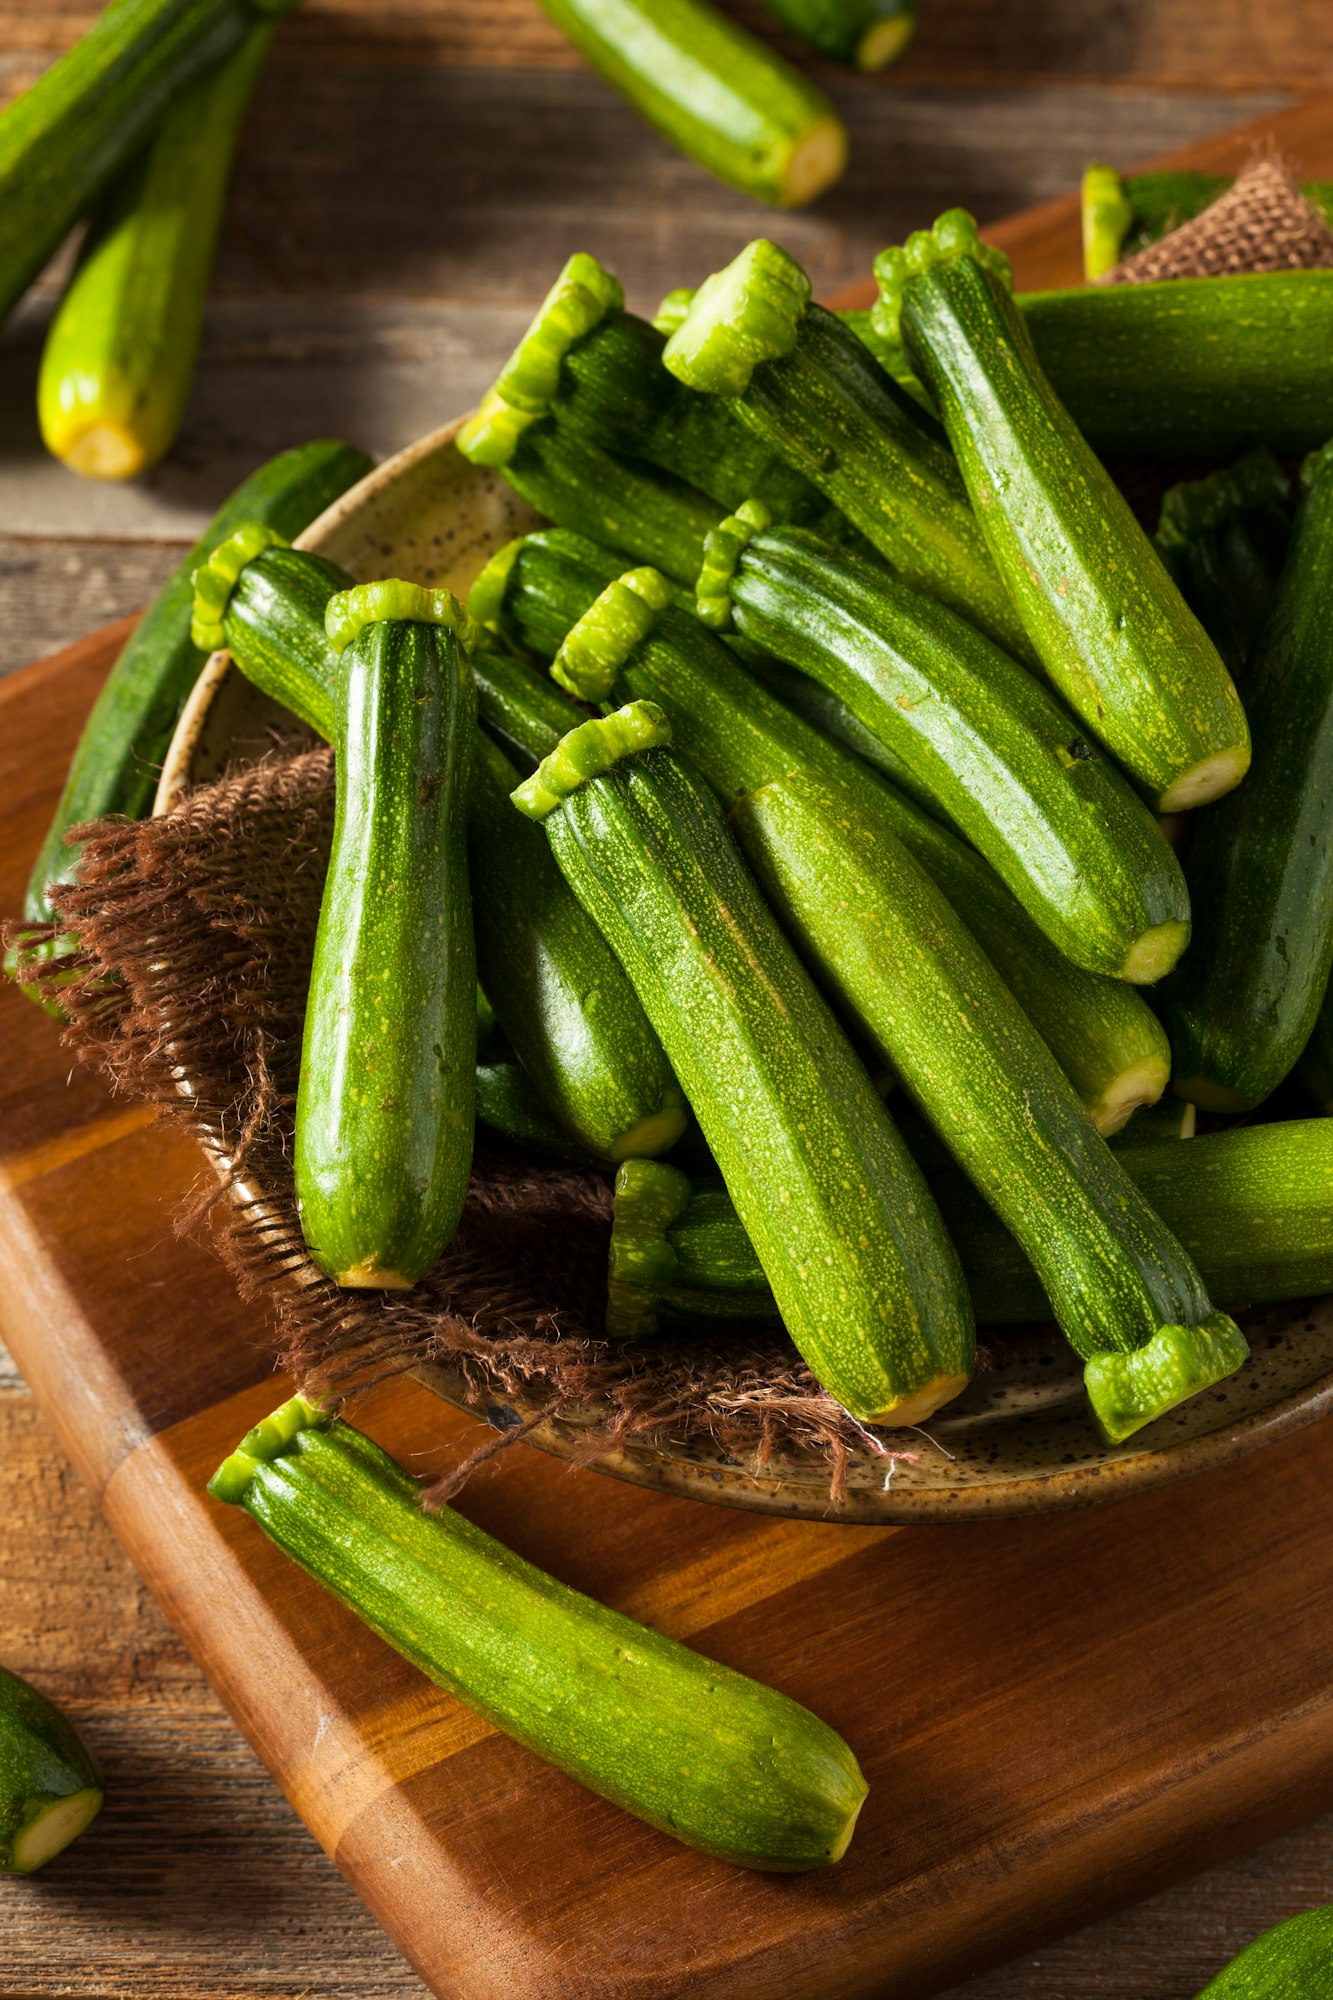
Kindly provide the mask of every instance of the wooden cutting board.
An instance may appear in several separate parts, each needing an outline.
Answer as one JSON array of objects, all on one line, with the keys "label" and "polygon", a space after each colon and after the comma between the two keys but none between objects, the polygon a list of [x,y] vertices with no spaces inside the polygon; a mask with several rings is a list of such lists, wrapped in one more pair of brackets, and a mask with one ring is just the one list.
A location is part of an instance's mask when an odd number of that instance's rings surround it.
[{"label": "wooden cutting board", "polygon": [[[692,1855],[549,1770],[432,1687],[280,1558],[240,1512],[213,1505],[201,1488],[220,1457],[286,1390],[269,1372],[264,1311],[241,1305],[205,1244],[176,1241],[171,1217],[208,1169],[199,1150],[71,1065],[52,1022],[5,984],[0,1005],[0,1327],[69,1453],[135,1561],[293,1804],[428,1982],[451,2000],[791,2000],[924,1995],[1259,1840],[1333,1803],[1333,1430],[1325,1423],[1225,1470],[1100,1511],[953,1528],[868,1529],[764,1519],[647,1494],[518,1448],[466,1489],[463,1511],[568,1581],[782,1688],[826,1717],[856,1748],[872,1788],[848,1859],[823,1877],[757,1877]],[[128,627],[122,623],[0,685],[0,910],[14,911],[82,718]],[[480,1432],[415,1385],[399,1383],[372,1396],[358,1418],[394,1454],[423,1471],[462,1451]],[[1270,130],[1307,174],[1333,174],[1333,107],[1325,100],[1180,156],[1180,162],[1226,169]],[[1027,285],[1077,276],[1077,209],[1063,201],[996,229]]]}]

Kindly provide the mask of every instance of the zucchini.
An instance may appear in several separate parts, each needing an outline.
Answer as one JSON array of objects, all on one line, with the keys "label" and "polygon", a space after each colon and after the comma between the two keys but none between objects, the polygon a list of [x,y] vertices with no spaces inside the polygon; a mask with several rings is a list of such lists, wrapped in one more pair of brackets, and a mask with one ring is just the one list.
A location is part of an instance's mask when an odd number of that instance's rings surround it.
[{"label": "zucchini", "polygon": [[1046,379],[1094,451],[1104,458],[1223,460],[1264,443],[1281,456],[1305,453],[1333,436],[1333,374],[1326,361],[1333,344],[1333,270],[1316,269],[1091,287],[1027,294],[1017,302]]},{"label": "zucchini", "polygon": [[[818,525],[835,540],[846,525],[817,489],[764,442],[719,399],[696,396],[661,365],[666,337],[648,322],[624,311],[620,283],[591,257],[578,252],[570,258],[496,384],[485,422],[495,463],[533,418],[552,413],[563,428],[623,458],[643,459],[695,487],[728,510],[754,495],[779,519]],[[494,421],[496,404],[514,414],[505,424]],[[471,448],[472,431],[466,433],[464,450]]]},{"label": "zucchini", "polygon": [[1333,968],[1333,446],[1304,462],[1301,500],[1277,602],[1248,669],[1255,744],[1254,766],[1244,787],[1203,819],[1191,855],[1191,882],[1196,915],[1195,941],[1168,990],[1166,1026],[1176,1057],[1176,1090],[1205,1109],[1232,1113],[1261,1103],[1294,1068],[1313,1030]]},{"label": "zucchini", "polygon": [[1300,1062],[1300,1072],[1302,1080],[1315,1097],[1326,1114],[1333,1115],[1333,1000],[1326,996]]},{"label": "zucchini", "polygon": [[104,1784],[97,1762],[72,1723],[50,1700],[13,1672],[0,1665],[0,1873],[27,1875],[42,1867],[86,1830],[104,1803]]},{"label": "zucchini", "polygon": [[[669,1064],[623,971],[598,931],[563,881],[543,837],[511,810],[507,799],[522,775],[495,743],[485,742],[473,754],[468,805],[469,866],[478,971],[486,997],[544,1105],[576,1148],[608,1161],[666,1150],[681,1134],[689,1116]],[[321,556],[277,546],[270,532],[246,525],[196,575],[196,632],[202,644],[229,644],[243,672],[328,740],[335,736],[338,654],[325,628],[334,594],[353,588],[351,578]],[[570,702],[522,662],[473,647],[471,664],[479,716],[532,767],[579,717]]]},{"label": "zucchini", "polygon": [[613,1339],[638,1340],[655,1334],[664,1312],[710,1318],[774,1318],[777,1310],[759,1259],[723,1185],[696,1187],[684,1172],[662,1160],[627,1160],[617,1171],[608,1266],[607,1334]]},{"label": "zucchini", "polygon": [[761,516],[746,508],[713,536],[699,587],[701,613],[714,624],[733,618],[741,633],[827,686],[911,769],[954,827],[976,846],[1045,934],[1078,966],[1139,983],[1155,981],[1174,965],[1189,937],[1189,902],[1180,868],[1150,812],[1050,691],[955,613],[855,555],[838,551],[802,530],[764,531]]},{"label": "zucchini", "polygon": [[1327,1905],[1290,1918],[1259,1937],[1224,1968],[1199,1995],[1197,2000],[1314,2000],[1327,1990],[1333,1961],[1333,1905]]},{"label": "zucchini", "polygon": [[[80,849],[65,842],[70,827],[116,813],[136,820],[148,812],[156,788],[159,764],[206,656],[190,637],[194,571],[243,522],[255,520],[286,536],[295,535],[370,469],[372,460],[354,448],[334,441],[318,441],[284,452],[256,471],[233,493],[145,614],[116,660],[82,731],[53,819],[31,870],[24,907],[25,920],[48,925],[56,915],[47,887],[76,879]],[[58,945],[44,940],[37,952],[54,956]]]},{"label": "zucchini", "polygon": [[544,416],[515,428],[515,413],[493,393],[458,435],[458,450],[472,462],[500,468],[512,488],[548,519],[638,560],[649,562],[683,583],[692,583],[708,532],[723,515],[724,509],[680,480],[645,464],[625,461]]},{"label": "zucchini", "polygon": [[1174,1094],[1138,1110],[1113,1138],[1112,1143],[1121,1149],[1164,1141],[1175,1142],[1194,1138],[1197,1130],[1197,1108]]},{"label": "zucchini", "polygon": [[[1156,1140],[1117,1148],[1118,1161],[1146,1200],[1192,1254],[1210,1294],[1227,1308],[1313,1297],[1333,1291],[1333,1238],[1326,1195],[1333,1171],[1333,1130],[1323,1118],[1233,1129],[1174,1145]],[[733,1206],[721,1187],[691,1184],[686,1204],[621,1203],[621,1179],[632,1175],[644,1193],[675,1170],[659,1161],[627,1164],[618,1177],[613,1239],[618,1235],[620,1260],[643,1274],[639,1305],[707,1312],[715,1295],[724,1314],[728,1294],[755,1283],[758,1261]],[[979,1322],[984,1325],[1019,1324],[1048,1319],[1053,1308],[1032,1265],[981,1193],[963,1176],[925,1125],[904,1117],[902,1127],[940,1206],[966,1272]]]},{"label": "zucchini", "polygon": [[0,114],[0,319],[7,315],[108,182],[152,138],[174,95],[233,54],[257,21],[287,13],[294,0],[120,0],[105,8],[89,31]]},{"label": "zucchini", "polygon": [[53,455],[83,476],[115,480],[133,478],[158,463],[176,439],[188,400],[223,202],[237,135],[276,24],[268,19],[252,29],[233,56],[174,98],[152,143],[112,184],[85,236],[79,262],[48,329],[38,380],[38,418],[44,442]]},{"label": "zucchini", "polygon": [[880,296],[875,322],[883,339],[900,339],[940,411],[990,548],[1048,676],[1086,726],[1139,782],[1164,812],[1200,805],[1234,788],[1248,768],[1250,749],[1244,709],[1217,652],[1173,585],[1127,504],[1045,378],[1011,296],[1008,260],[979,240],[973,218],[957,209],[875,261]]},{"label": "zucchini", "polygon": [[796,261],[770,241],[758,239],[700,289],[663,352],[664,365],[692,390],[731,397],[737,413],[834,503],[903,578],[963,614],[1012,651],[1028,652],[1027,634],[996,568],[947,444],[934,424],[893,384],[849,328],[811,300],[811,282]]},{"label": "zucchini", "polygon": [[508,802],[522,775],[494,743],[484,740],[477,745],[469,813],[469,844],[478,975],[538,1097],[568,1137],[586,1152],[608,1161],[664,1152],[678,1140],[688,1123],[688,1109],[668,1061],[627,977],[592,920],[568,889],[545,840]]},{"label": "zucchini", "polygon": [[1172,578],[1204,627],[1234,679],[1239,679],[1274,601],[1290,537],[1294,509],[1288,476],[1266,448],[1260,447],[1199,480],[1178,483],[1164,495],[1155,544]]},{"label": "zucchini", "polygon": [[541,0],[549,16],[600,73],[625,96],[637,111],[679,150],[740,191],[785,208],[807,205],[842,175],[847,155],[847,132],[825,95],[775,52],[704,0]]},{"label": "zucchini", "polygon": [[301,1228],[314,1261],[342,1287],[407,1289],[432,1266],[453,1234],[467,1193],[473,1141],[476,981],[464,842],[476,698],[465,647],[473,632],[465,610],[447,593],[392,581],[365,585],[330,600],[327,628],[342,654],[337,700],[337,799],[335,825],[312,962],[297,1099],[294,1174]]},{"label": "zucchini", "polygon": [[548,1112],[527,1075],[514,1060],[492,1055],[485,1062],[479,1059],[475,1074],[475,1101],[477,1122],[521,1147],[578,1165],[594,1166],[598,1163],[593,1156],[573,1143]]},{"label": "zucchini", "polygon": [[877,71],[896,59],[910,41],[916,28],[916,0],[766,0],[772,14],[825,58],[851,64],[866,73]]},{"label": "zucchini", "polygon": [[249,1432],[208,1483],[214,1498],[241,1506],[280,1549],[435,1683],[574,1780],[691,1847],[741,1865],[785,1872],[825,1866],[842,1858],[868,1788],[850,1749],[832,1729],[788,1697],[596,1602],[529,1564],[449,1507],[427,1515],[416,1482],[369,1438],[296,1397]]},{"label": "zucchini", "polygon": [[[1091,281],[1103,275],[1124,258],[1150,246],[1203,211],[1235,184],[1230,176],[1169,169],[1122,177],[1112,167],[1099,165],[1088,168],[1083,181],[1083,219],[1086,278]],[[1333,181],[1302,181],[1301,192],[1333,227]]]},{"label": "zucchini", "polygon": [[670,730],[655,705],[641,701],[575,729],[513,796],[521,810],[544,821],[560,868],[619,956],[661,1038],[758,1253],[795,1346],[826,1391],[862,1422],[917,1423],[961,1391],[973,1366],[973,1328],[958,1263],[933,1204],[869,1078],[800,965],[731,844],[711,798],[668,747]]},{"label": "zucchini", "polygon": [[[1171,1051],[1156,1017],[1131,986],[1077,968],[1049,941],[979,854],[829,741],[778,698],[768,680],[758,685],[697,626],[684,626],[673,611],[660,620],[652,651],[637,658],[635,692],[650,694],[670,713],[679,745],[725,800],[795,769],[808,769],[846,790],[892,846],[898,840],[936,882],[994,962],[1104,1132],[1117,1130],[1139,1105],[1159,1098],[1169,1075]],[[472,611],[549,659],[619,571],[607,553],[558,530],[531,535],[496,558],[473,588]]]}]

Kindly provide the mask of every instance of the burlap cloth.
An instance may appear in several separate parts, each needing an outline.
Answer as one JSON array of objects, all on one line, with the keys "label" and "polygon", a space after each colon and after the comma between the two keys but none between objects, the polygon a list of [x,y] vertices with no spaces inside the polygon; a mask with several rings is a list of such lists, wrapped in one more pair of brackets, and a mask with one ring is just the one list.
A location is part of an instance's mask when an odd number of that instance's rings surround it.
[{"label": "burlap cloth", "polygon": [[[600,1339],[610,1204],[609,1178],[523,1156],[479,1129],[472,1183],[460,1230],[435,1268],[409,1294],[342,1293],[307,1258],[295,1212],[290,1157],[305,992],[334,813],[332,753],[280,746],[259,766],[198,790],[169,816],[136,824],[102,821],[75,831],[87,844],[81,882],[57,893],[62,922],[80,939],[76,983],[59,987],[67,1045],[124,1093],[201,1133],[218,1167],[178,1226],[189,1229],[225,1194],[222,1229],[210,1231],[246,1296],[263,1298],[271,1312],[275,1361],[317,1395],[345,1399],[386,1374],[441,1360],[464,1372],[480,1405],[514,1399],[532,1411],[596,1411],[589,1456],[630,1436],[685,1445],[707,1438],[759,1471],[795,1454],[822,1453],[836,1501],[853,1457],[875,1457],[895,1441],[857,1426],[814,1382],[780,1327],[679,1334],[628,1348]],[[1120,268],[1121,281],[1333,261],[1333,236],[1272,162],[1264,159],[1205,215]],[[438,1488],[453,1491],[477,1453]]]}]

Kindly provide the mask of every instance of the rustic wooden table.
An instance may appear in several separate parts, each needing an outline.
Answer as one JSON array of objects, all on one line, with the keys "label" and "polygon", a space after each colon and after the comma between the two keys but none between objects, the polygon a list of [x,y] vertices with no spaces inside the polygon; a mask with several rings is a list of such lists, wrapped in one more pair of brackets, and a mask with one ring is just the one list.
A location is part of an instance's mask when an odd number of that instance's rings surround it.
[{"label": "rustic wooden table", "polygon": [[[183,439],[166,467],[131,492],[85,486],[43,459],[33,415],[33,380],[50,291],[31,300],[0,337],[0,671],[16,667],[149,597],[216,500],[261,456],[310,434],[343,434],[384,455],[468,403],[492,375],[559,261],[575,246],[593,249],[623,275],[632,304],[650,304],[668,285],[696,280],[760,227],[789,244],[826,290],[862,273],[871,250],[957,200],[990,217],[1068,189],[1090,155],[1130,164],[1333,82],[1333,16],[1324,0],[1259,10],[1239,0],[1126,0],[1094,11],[1082,0],[959,0],[930,7],[910,56],[886,79],[828,79],[854,134],[849,177],[812,215],[775,218],[719,188],[658,143],[564,48],[530,0],[311,0],[283,30],[256,99],[231,197],[196,393]],[[317,1849],[221,1709],[77,1483],[21,1381],[0,1356],[0,1658],[41,1682],[88,1725],[112,1777],[112,1805],[80,1847],[43,1879],[7,1885],[0,2000],[56,1995],[414,2000],[425,1991]],[[1333,1818],[967,1986],[949,2000],[1183,2000],[1258,1929],[1333,1894]],[[87,0],[0,0],[0,91],[19,91],[93,16]]]}]

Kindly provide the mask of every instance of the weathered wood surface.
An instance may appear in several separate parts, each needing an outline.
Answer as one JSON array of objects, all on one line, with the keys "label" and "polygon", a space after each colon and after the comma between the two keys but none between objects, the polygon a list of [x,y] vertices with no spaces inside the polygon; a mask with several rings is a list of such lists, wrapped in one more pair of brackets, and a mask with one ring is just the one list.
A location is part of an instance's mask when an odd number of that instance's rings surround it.
[{"label": "weathered wood surface", "polygon": [[[1245,0],[1135,0],[1103,10],[1066,0],[1035,10],[1014,0],[968,0],[928,9],[915,47],[897,72],[868,82],[822,73],[851,123],[858,156],[850,179],[809,217],[775,217],[718,188],[641,128],[560,43],[531,0],[312,0],[284,30],[246,129],[187,432],[169,464],[133,493],[82,485],[42,459],[31,413],[42,300],[0,338],[0,671],[67,641],[143,601],[219,497],[260,455],[313,431],[344,431],[383,454],[474,398],[565,253],[590,246],[619,268],[636,303],[703,271],[761,228],[791,245],[828,289],[864,270],[866,252],[960,199],[987,217],[1064,192],[1091,154],[1129,163],[1182,144],[1333,78],[1333,18],[1323,0],[1258,11]],[[110,1762],[118,1800],[100,1827],[44,1880],[7,1886],[0,2000],[67,1993],[205,2000],[316,1994],[335,2000],[391,2000],[426,1991],[325,1860],[238,1735],[120,1551],[26,1390],[0,1360],[0,1505],[11,1527],[0,1548],[0,1655],[70,1702]],[[1333,1819],[956,1989],[953,2000],[1186,2000],[1229,1954],[1272,1921],[1333,1895]],[[0,99],[22,88],[93,16],[82,0],[0,0]],[[4,1043],[11,1065],[28,1064],[46,1032],[34,1017]],[[72,1123],[93,1112],[86,1078],[70,1084]],[[136,1266],[149,1272],[169,1233],[163,1217]],[[1186,1842],[1169,1860],[1175,1873],[1200,1865]],[[757,0],[737,9],[758,26]]]}]

